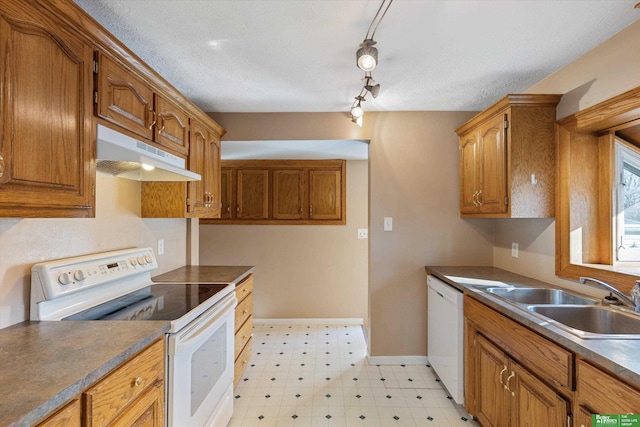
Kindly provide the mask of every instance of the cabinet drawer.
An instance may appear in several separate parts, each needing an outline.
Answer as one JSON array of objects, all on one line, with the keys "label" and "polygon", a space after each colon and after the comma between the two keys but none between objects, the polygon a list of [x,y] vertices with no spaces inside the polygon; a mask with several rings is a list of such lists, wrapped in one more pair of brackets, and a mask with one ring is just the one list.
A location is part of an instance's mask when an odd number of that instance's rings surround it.
[{"label": "cabinet drawer", "polygon": [[240,302],[250,294],[253,290],[253,274],[251,274],[236,286],[236,299]]},{"label": "cabinet drawer", "polygon": [[235,331],[237,332],[239,329],[252,314],[253,304],[253,293],[250,293],[247,297],[242,300],[237,306],[235,312]]},{"label": "cabinet drawer", "polygon": [[237,384],[250,360],[252,352],[252,339],[251,337],[237,358],[236,357],[234,368],[234,386]]},{"label": "cabinet drawer", "polygon": [[475,323],[478,329],[512,357],[544,380],[558,387],[571,391],[573,382],[572,368],[573,364],[573,354],[522,325],[504,316],[472,298],[465,296],[464,301],[464,314],[471,322]]},{"label": "cabinet drawer", "polygon": [[593,413],[608,414],[640,413],[640,392],[622,382],[617,378],[606,373],[580,359],[577,364],[577,389],[579,400],[579,404],[589,408]]},{"label": "cabinet drawer", "polygon": [[81,427],[81,409],[79,399],[75,399],[41,423],[36,426],[39,427]]},{"label": "cabinet drawer", "polygon": [[252,336],[253,318],[251,315],[247,320],[241,327],[235,335],[235,346],[234,361],[238,357],[241,351]]},{"label": "cabinet drawer", "polygon": [[144,392],[149,387],[155,384],[157,380],[164,380],[164,341],[160,340],[126,362],[84,393],[85,399],[85,424],[96,426],[107,425],[128,405]]}]

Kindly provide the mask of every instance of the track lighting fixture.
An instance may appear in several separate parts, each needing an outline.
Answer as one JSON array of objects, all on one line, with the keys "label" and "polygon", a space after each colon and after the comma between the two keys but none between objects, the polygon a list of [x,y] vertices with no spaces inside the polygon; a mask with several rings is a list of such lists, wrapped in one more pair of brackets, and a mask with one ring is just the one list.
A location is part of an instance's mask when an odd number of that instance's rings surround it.
[{"label": "track lighting fixture", "polygon": [[376,44],[375,40],[370,39],[366,39],[360,44],[361,48],[357,50],[356,54],[357,62],[357,66],[362,70],[366,72],[373,71],[377,65],[378,59],[378,49],[372,46]]},{"label": "track lighting fixture", "polygon": [[[364,80],[364,86],[359,95],[355,97],[356,101],[352,104],[350,112],[352,121],[362,127],[363,116],[364,112],[362,108],[361,103],[365,101],[366,94],[370,93],[374,99],[378,96],[380,89],[380,85],[375,83],[371,74],[378,64],[378,50],[374,46],[377,42],[373,40],[376,30],[389,8],[393,0],[383,0],[374,18],[369,27],[364,39],[356,53],[356,61],[358,68],[365,72]],[[382,13],[381,12],[386,3],[386,7]],[[370,31],[373,26],[373,32]]]}]

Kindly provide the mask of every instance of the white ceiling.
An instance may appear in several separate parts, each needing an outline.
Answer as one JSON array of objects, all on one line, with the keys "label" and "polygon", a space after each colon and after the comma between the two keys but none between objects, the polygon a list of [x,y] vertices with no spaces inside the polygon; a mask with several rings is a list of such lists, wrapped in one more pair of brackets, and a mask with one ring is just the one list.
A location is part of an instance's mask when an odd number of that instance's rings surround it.
[{"label": "white ceiling", "polygon": [[[347,112],[362,87],[363,72],[356,67],[355,54],[382,0],[75,0],[79,5],[186,96],[206,112]],[[635,0],[394,0],[375,35],[380,63],[372,75],[382,88],[376,100],[370,97],[363,104],[365,111],[480,111],[509,93],[520,93],[602,42],[640,17],[640,9],[634,9]],[[223,158],[291,158],[296,151],[298,158],[344,158],[350,155],[342,150],[329,152],[330,142],[290,142],[288,146],[272,142],[267,146],[225,142],[223,146]]]},{"label": "white ceiling", "polygon": [[[382,0],[75,0],[78,4],[203,110],[214,112],[320,112],[347,111],[361,88],[363,73],[355,66],[355,54]],[[382,88],[377,100],[369,99],[363,104],[366,111],[482,110],[508,93],[519,93],[589,50],[640,17],[640,9],[634,9],[634,0],[394,0],[375,36],[379,53],[379,65],[372,75]]]}]

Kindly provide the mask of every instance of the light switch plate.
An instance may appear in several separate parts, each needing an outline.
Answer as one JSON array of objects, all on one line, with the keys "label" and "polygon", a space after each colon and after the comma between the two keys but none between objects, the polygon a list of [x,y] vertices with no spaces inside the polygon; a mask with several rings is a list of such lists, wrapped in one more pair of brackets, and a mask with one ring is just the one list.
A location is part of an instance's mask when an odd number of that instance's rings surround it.
[{"label": "light switch plate", "polygon": [[514,242],[512,244],[512,252],[511,256],[514,258],[518,258],[519,254],[519,244]]},{"label": "light switch plate", "polygon": [[163,255],[164,253],[164,239],[158,239],[157,246],[157,254],[159,255]]},{"label": "light switch plate", "polygon": [[393,227],[393,221],[392,217],[384,217],[384,231],[392,231]]}]

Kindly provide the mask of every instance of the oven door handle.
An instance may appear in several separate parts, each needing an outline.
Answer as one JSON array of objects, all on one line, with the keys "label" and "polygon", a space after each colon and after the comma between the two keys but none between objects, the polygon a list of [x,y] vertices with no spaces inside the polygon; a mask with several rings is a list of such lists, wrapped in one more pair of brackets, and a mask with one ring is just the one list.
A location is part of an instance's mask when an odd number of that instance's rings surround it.
[{"label": "oven door handle", "polygon": [[[234,291],[231,294],[223,299],[214,306],[210,311],[206,312],[194,321],[194,325],[181,332],[179,332],[169,340],[169,351],[170,355],[175,355],[192,346],[196,348],[209,338],[210,334],[207,334],[213,326],[229,313],[233,314],[233,310],[237,303]],[[233,322],[233,316],[231,316],[230,322]]]}]

